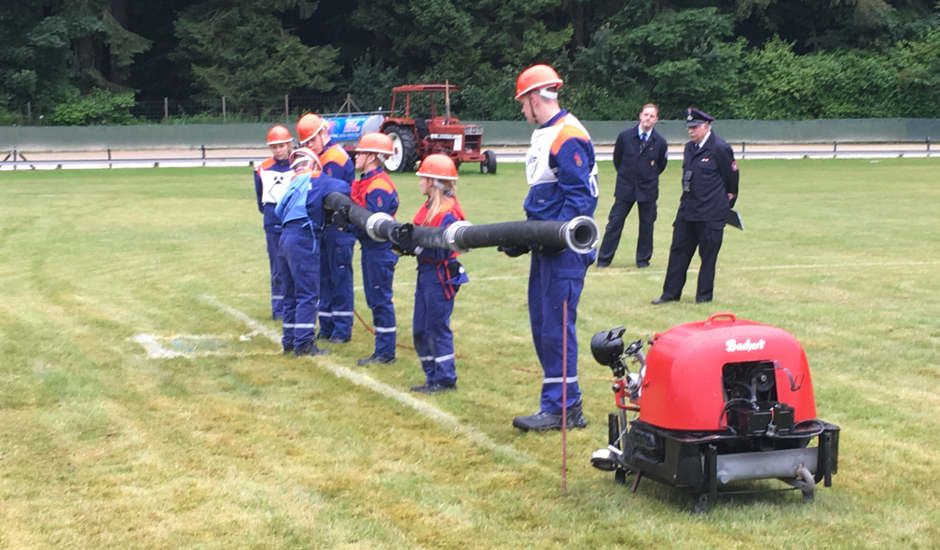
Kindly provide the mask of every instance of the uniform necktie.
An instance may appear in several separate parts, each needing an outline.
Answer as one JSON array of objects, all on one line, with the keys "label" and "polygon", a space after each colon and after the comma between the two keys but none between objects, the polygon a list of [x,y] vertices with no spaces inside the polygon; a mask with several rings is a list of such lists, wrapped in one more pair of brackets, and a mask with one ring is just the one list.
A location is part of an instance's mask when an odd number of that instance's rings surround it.
[{"label": "uniform necktie", "polygon": [[645,142],[647,139],[647,133],[645,132],[643,132],[640,137],[641,142]]}]

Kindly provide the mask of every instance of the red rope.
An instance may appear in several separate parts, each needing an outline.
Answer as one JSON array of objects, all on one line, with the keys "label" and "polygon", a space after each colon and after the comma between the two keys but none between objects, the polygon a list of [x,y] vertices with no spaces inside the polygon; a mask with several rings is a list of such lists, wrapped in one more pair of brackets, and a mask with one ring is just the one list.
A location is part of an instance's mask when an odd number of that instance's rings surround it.
[{"label": "red rope", "polygon": [[[354,310],[353,312],[355,316],[369,333],[374,336],[376,334],[373,328]],[[396,342],[396,347],[399,348],[414,351],[413,347],[409,346]],[[463,359],[464,357],[460,354],[454,354],[455,359]]]},{"label": "red rope", "polygon": [[[375,336],[375,332],[373,328],[362,318],[358,312],[354,310],[353,313],[363,326],[371,335]],[[400,343],[396,342],[396,347],[409,350],[414,351],[414,348]],[[455,355],[456,358],[460,356]]]}]

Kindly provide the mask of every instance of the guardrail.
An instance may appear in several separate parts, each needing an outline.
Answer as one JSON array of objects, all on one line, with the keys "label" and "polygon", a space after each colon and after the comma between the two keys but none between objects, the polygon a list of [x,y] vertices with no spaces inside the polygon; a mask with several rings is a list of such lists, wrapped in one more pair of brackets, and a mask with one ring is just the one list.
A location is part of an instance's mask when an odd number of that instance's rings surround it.
[{"label": "guardrail", "polygon": [[[214,167],[251,166],[256,162],[270,156],[267,148],[246,149],[214,148],[203,145],[198,150],[145,150],[131,151],[107,149],[103,151],[75,152],[45,152],[31,153],[29,158],[15,148],[7,153],[0,162],[0,170],[75,169],[185,167]],[[730,143],[738,159],[857,158],[929,158],[935,155],[929,139],[924,142],[892,143],[864,143],[850,142],[814,143],[754,143],[742,142]],[[523,162],[526,151],[525,147],[492,147],[499,162]],[[597,147],[597,159],[603,161],[610,161],[612,156],[612,147],[604,145]],[[669,147],[669,156],[674,159],[681,159],[684,143],[672,143]]]}]

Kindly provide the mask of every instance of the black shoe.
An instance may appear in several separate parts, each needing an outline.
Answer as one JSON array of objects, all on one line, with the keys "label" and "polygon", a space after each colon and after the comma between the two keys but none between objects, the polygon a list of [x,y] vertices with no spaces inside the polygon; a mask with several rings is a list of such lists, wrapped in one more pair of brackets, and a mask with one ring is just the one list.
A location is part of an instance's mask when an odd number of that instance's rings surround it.
[{"label": "black shoe", "polygon": [[288,348],[284,347],[283,349],[282,347],[282,352],[284,355],[288,355],[292,353],[293,353],[293,348]]},{"label": "black shoe", "polygon": [[430,394],[439,392],[456,390],[457,388],[456,384],[452,386],[446,386],[438,384],[427,384],[417,386],[412,386],[411,391]]},{"label": "black shoe", "polygon": [[298,357],[303,356],[314,356],[326,354],[330,351],[325,348],[318,348],[315,343],[311,342],[310,344],[294,349],[294,355]]},{"label": "black shoe", "polygon": [[655,299],[651,301],[652,306],[653,305],[659,305],[668,302],[678,301],[678,298],[667,298],[662,296],[660,297]]},{"label": "black shoe", "polygon": [[[550,413],[545,411],[541,411],[533,415],[517,417],[513,419],[513,426],[524,431],[535,431],[558,430],[562,429],[562,415]],[[587,422],[583,415],[581,406],[577,405],[567,410],[565,428],[586,428]]]},{"label": "black shoe", "polygon": [[637,262],[637,268],[646,268],[650,266],[649,262]]},{"label": "black shoe", "polygon": [[544,411],[531,415],[517,417],[513,419],[513,426],[524,431],[531,431],[560,430],[562,426],[562,418],[560,414],[555,414]]},{"label": "black shoe", "polygon": [[697,304],[703,303],[707,303],[712,301],[712,298],[698,298],[697,296],[696,301]]},{"label": "black shoe", "polygon": [[567,413],[566,428],[570,429],[573,428],[584,428],[588,425],[583,413],[581,405],[577,405],[567,409]]},{"label": "black shoe", "polygon": [[350,341],[350,338],[332,337],[330,337],[326,340],[331,343],[338,344],[346,343]]},{"label": "black shoe", "polygon": [[369,357],[359,359],[357,362],[357,366],[364,366],[371,363],[388,364],[392,364],[396,362],[395,357],[378,356],[374,354]]}]

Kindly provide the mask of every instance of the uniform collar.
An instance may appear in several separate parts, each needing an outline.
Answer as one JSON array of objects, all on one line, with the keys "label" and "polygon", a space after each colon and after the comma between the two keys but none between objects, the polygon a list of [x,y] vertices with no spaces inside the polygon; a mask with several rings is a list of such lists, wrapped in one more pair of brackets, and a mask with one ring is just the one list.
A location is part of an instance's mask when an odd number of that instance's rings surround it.
[{"label": "uniform collar", "polygon": [[568,114],[565,109],[562,109],[548,121],[540,126],[539,129],[547,128],[556,124],[558,120]]},{"label": "uniform collar", "polygon": [[372,177],[384,171],[382,167],[378,167],[378,168],[362,174],[362,177],[359,179],[367,179]]}]

